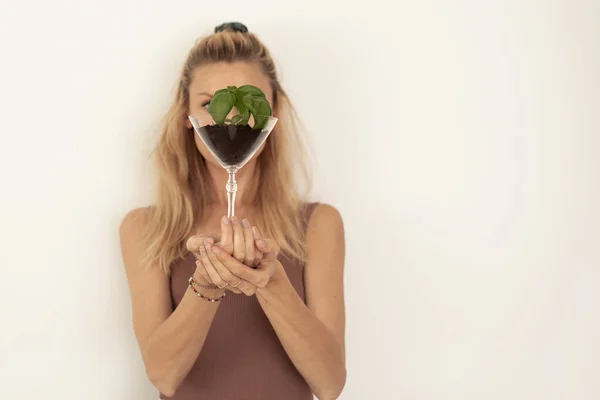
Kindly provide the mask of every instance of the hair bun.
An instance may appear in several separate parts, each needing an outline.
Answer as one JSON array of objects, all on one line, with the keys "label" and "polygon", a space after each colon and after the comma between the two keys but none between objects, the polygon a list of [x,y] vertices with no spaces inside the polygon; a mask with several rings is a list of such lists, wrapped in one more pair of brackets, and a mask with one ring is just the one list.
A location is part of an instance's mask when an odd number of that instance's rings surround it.
[{"label": "hair bun", "polygon": [[227,30],[231,30],[235,32],[247,33],[248,32],[248,28],[243,24],[239,22],[227,22],[219,25],[215,27],[214,32],[215,33],[221,32]]}]

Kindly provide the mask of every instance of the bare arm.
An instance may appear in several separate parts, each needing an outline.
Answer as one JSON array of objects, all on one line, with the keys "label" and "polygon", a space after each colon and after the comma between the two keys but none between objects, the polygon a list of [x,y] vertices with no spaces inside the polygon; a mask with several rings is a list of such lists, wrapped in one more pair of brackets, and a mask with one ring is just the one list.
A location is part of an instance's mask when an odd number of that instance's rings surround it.
[{"label": "bare arm", "polygon": [[[154,386],[161,392],[170,397],[185,378],[196,360],[202,348],[214,316],[220,303],[211,303],[196,296],[189,288],[177,308],[173,311],[168,277],[156,266],[147,267],[139,262],[143,251],[140,244],[141,235],[146,226],[147,216],[147,209],[138,209],[131,212],[123,219],[120,229],[121,250],[131,295],[134,331],[140,347],[147,374]],[[197,290],[209,298],[219,298],[223,290]],[[205,282],[197,270],[193,276],[197,281]]]},{"label": "bare arm", "polygon": [[257,290],[257,297],[292,362],[307,381],[318,398],[322,400],[332,400],[337,398],[345,385],[346,374],[345,363],[345,319],[343,285],[343,269],[345,254],[345,247],[343,225],[340,215],[333,207],[319,204],[310,220],[307,234],[308,260],[305,268],[306,306],[296,292],[280,264],[267,286]]}]

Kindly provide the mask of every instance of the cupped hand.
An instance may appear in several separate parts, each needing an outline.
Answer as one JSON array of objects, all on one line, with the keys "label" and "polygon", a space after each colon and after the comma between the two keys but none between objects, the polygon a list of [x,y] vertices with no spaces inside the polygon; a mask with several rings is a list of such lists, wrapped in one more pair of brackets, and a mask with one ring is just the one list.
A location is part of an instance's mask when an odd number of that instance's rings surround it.
[{"label": "cupped hand", "polygon": [[262,252],[256,247],[254,235],[250,222],[246,219],[240,220],[234,216],[230,218],[224,216],[221,221],[221,238],[218,244],[225,252],[246,265],[252,267],[256,267],[260,262],[263,256]]},{"label": "cupped hand", "polygon": [[253,268],[242,262],[234,256],[222,245],[212,245],[210,241],[206,241],[204,247],[200,249],[201,258],[201,262],[211,282],[219,287],[223,287],[235,293],[243,293],[249,296],[254,295],[257,289],[266,287],[273,275],[277,267],[278,260],[274,243],[271,239],[263,239],[257,227],[251,227],[252,241],[262,256],[256,268]]},{"label": "cupped hand", "polygon": [[198,283],[207,287],[213,286],[217,288],[211,280],[202,264],[202,250],[204,250],[206,245],[212,246],[215,242],[214,238],[208,235],[201,234],[199,235],[195,235],[189,238],[186,242],[186,249],[193,254],[196,259],[195,263],[196,265],[196,269],[194,273],[194,278]]}]

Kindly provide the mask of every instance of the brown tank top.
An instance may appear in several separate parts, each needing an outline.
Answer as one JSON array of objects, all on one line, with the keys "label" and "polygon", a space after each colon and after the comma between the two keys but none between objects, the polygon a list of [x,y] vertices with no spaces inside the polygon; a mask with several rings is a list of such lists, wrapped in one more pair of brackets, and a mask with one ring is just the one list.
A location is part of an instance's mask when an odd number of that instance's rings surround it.
[{"label": "brown tank top", "polygon": [[[256,297],[228,292],[219,307],[209,330],[206,340],[197,360],[171,400],[313,400],[313,395],[311,389],[292,363],[284,349]],[[195,260],[193,255],[189,254],[186,258],[173,264],[171,276],[171,290],[173,306],[177,307],[187,289],[189,276],[194,272]],[[305,301],[303,272],[304,264],[296,259],[280,255],[279,260],[285,269],[288,277],[300,297]],[[318,204],[317,203],[309,203],[304,210],[306,222]],[[168,399],[163,394],[160,399]]]}]

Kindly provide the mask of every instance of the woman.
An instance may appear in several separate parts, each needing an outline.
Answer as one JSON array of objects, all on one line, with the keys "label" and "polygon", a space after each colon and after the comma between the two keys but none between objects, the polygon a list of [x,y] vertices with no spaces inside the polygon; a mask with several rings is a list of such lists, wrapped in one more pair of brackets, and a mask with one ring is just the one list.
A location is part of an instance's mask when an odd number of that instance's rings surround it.
[{"label": "woman", "polygon": [[[296,141],[290,102],[278,80],[274,63],[267,48],[241,23],[226,23],[216,28],[215,33],[199,41],[190,51],[155,154],[158,168],[158,195],[154,206],[130,211],[122,221],[120,231],[122,254],[131,293],[134,329],[148,376],[163,399],[298,400],[338,398],[345,384],[343,268],[345,245],[342,219],[336,209],[329,205],[305,203],[297,192],[292,166],[296,166],[297,147],[290,149]],[[186,116],[194,115],[205,123],[211,121],[207,108],[214,91],[229,86],[254,85],[263,91],[279,121],[264,145],[236,176],[239,187],[236,200],[236,214],[245,218],[226,218],[227,202],[224,186],[228,176],[194,132]]]}]

